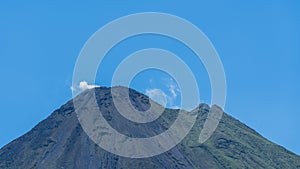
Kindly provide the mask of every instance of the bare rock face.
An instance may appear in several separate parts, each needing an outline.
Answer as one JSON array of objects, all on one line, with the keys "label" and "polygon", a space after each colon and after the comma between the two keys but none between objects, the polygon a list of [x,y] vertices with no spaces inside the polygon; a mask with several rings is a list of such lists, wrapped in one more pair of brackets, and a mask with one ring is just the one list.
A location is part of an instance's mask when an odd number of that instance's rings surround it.
[{"label": "bare rock face", "polygon": [[[134,159],[117,156],[104,150],[92,141],[83,130],[77,118],[74,108],[73,101],[71,100],[55,111],[46,119],[41,122],[30,131],[24,135],[5,146],[0,151],[0,168],[7,169],[89,169],[112,168],[123,168],[134,169],[147,168],[151,169],[174,168],[254,168],[282,168],[286,169],[291,168],[300,168],[300,157],[293,153],[267,140],[253,130],[248,127],[237,120],[224,113],[217,129],[212,136],[203,145],[198,142],[200,132],[207,117],[210,107],[205,104],[200,104],[196,110],[198,116],[195,124],[190,132],[181,143],[165,153],[149,158]],[[166,109],[160,117],[154,121],[149,123],[135,123],[127,119],[120,115],[113,104],[111,92],[110,88],[101,87],[86,91],[76,97],[84,97],[90,92],[95,92],[98,104],[105,119],[119,132],[132,137],[150,137],[161,133],[170,127],[177,117],[179,110]],[[145,111],[150,108],[149,98],[141,93],[130,89],[129,96],[131,102],[137,110]],[[127,89],[119,87],[120,92]]]}]

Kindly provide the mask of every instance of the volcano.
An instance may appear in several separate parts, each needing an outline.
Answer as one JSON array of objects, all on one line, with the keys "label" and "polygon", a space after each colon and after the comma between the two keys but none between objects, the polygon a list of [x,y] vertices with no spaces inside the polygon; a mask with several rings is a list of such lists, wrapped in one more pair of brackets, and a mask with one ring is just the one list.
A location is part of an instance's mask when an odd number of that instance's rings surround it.
[{"label": "volcano", "polygon": [[[199,143],[198,139],[201,131],[208,116],[211,107],[206,104],[201,104],[193,111],[198,115],[195,123],[187,136],[181,142],[171,149],[161,154],[152,157],[144,158],[130,158],[116,155],[103,149],[94,142],[84,131],[77,117],[73,102],[75,100],[70,100],[58,109],[28,132],[0,149],[0,168],[7,169],[86,169],[115,168],[136,169],[147,168],[151,169],[196,168],[202,169],[217,168],[277,168],[279,169],[300,168],[300,157],[282,147],[271,142],[249,127],[224,112],[220,122],[216,130],[210,138],[205,143]],[[80,102],[80,106],[87,106],[90,94],[95,94],[97,102],[103,116],[114,129],[123,134],[132,137],[151,137],[166,130],[173,124],[177,117],[180,110],[166,108],[159,118],[149,123],[136,123],[127,119],[118,112],[113,102],[112,97],[111,88],[107,87],[98,87],[83,92],[76,97]],[[143,111],[149,109],[151,100],[145,95],[129,88],[130,103],[138,110]],[[114,87],[120,92],[128,89],[124,87]],[[118,99],[123,99],[120,94]]]}]

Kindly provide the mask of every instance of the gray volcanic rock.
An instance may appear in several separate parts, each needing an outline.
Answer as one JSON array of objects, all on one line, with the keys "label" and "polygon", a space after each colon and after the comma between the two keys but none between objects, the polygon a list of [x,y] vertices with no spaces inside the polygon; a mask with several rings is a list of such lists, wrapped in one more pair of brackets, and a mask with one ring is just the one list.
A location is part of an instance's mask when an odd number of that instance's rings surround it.
[{"label": "gray volcanic rock", "polygon": [[[54,112],[46,119],[41,122],[30,131],[24,135],[5,146],[0,151],[0,168],[7,169],[73,169],[123,168],[127,168],[131,169],[148,168],[152,169],[157,168],[232,168],[282,168],[286,169],[291,168],[300,168],[300,157],[293,153],[271,142],[264,138],[256,132],[237,120],[224,113],[219,125],[217,129],[210,139],[203,144],[198,143],[199,135],[210,108],[207,104],[200,104],[195,110],[198,114],[196,122],[192,129],[182,142],[170,150],[160,155],[148,158],[134,159],[117,156],[102,149],[91,140],[83,130],[74,111],[73,101],[71,100]],[[165,131],[174,121],[177,117],[179,110],[166,109],[160,118],[152,122],[143,124],[130,121],[119,114],[113,104],[110,88],[101,87],[83,92],[78,97],[86,97],[91,92],[95,92],[98,104],[106,120],[118,131],[126,135],[133,137],[150,137]],[[149,107],[149,98],[141,93],[130,89],[130,100],[137,110],[147,110]],[[126,89],[122,87],[118,87],[121,90]]]}]

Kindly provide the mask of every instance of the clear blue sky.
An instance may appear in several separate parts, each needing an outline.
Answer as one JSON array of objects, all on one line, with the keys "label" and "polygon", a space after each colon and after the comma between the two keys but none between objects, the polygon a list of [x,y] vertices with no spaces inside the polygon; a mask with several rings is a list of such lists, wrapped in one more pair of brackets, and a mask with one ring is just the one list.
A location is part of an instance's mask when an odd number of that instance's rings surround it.
[{"label": "clear blue sky", "polygon": [[[270,140],[300,155],[300,110],[299,106],[300,84],[300,5],[299,1],[233,1],[211,1],[203,3],[197,0],[189,1],[176,1],[172,0],[156,1],[135,1],[131,0],[117,1],[59,1],[55,0],[44,3],[37,1],[0,1],[0,74],[1,80],[0,87],[1,91],[0,138],[0,147],[25,133],[72,97],[70,89],[74,65],[77,57],[86,40],[98,29],[112,20],[125,15],[140,12],[164,12],[179,16],[188,20],[197,26],[207,35],[214,45],[224,65],[227,78],[228,90],[226,112],[251,127]],[[210,90],[209,83],[205,70],[201,64],[193,60],[192,53],[179,43],[163,37],[151,36],[129,38],[120,44],[109,53],[110,57],[104,61],[104,66],[99,69],[97,81],[98,85],[109,85],[109,79],[114,68],[122,58],[136,50],[148,47],[157,47],[169,50],[181,56],[197,74],[201,94],[203,102],[210,102]],[[170,95],[163,85],[168,77],[164,73],[149,71],[140,74],[132,83],[132,87],[144,92],[148,89],[160,88]],[[101,73],[102,68],[105,73]]]}]

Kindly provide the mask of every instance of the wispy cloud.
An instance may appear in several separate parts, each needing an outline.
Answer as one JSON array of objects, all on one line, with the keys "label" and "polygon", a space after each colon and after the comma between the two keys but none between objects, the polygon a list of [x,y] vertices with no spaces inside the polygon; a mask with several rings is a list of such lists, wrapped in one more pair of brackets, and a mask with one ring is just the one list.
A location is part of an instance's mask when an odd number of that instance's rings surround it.
[{"label": "wispy cloud", "polygon": [[174,105],[178,95],[180,92],[180,90],[177,84],[172,78],[167,78],[169,79],[165,79],[165,84],[168,89],[170,93],[170,96],[168,96],[168,100],[170,104],[170,106],[174,107],[175,106],[177,105]]},{"label": "wispy cloud", "polygon": [[[171,78],[165,78],[167,79],[163,79],[164,83],[165,87],[166,85],[166,90],[163,91],[157,88],[147,89],[146,89],[145,93],[153,100],[164,106],[166,106],[166,105],[171,108],[177,109],[181,108],[176,104],[176,98],[177,100],[179,93],[180,95],[180,90],[176,82]],[[152,79],[148,80],[150,81],[151,80],[152,82]],[[166,94],[167,93],[169,94]]]},{"label": "wispy cloud", "polygon": [[166,86],[168,87],[171,94],[173,98],[177,98],[177,95],[180,91],[177,85],[177,84],[170,83]]},{"label": "wispy cloud", "polygon": [[89,89],[95,88],[96,87],[100,87],[97,85],[89,84],[85,81],[81,81],[78,86],[71,86],[71,88],[69,88],[73,91],[71,92],[78,92],[83,91]]},{"label": "wispy cloud", "polygon": [[163,106],[165,106],[167,102],[167,96],[162,90],[158,89],[146,89],[146,96],[147,94],[150,98]]}]

